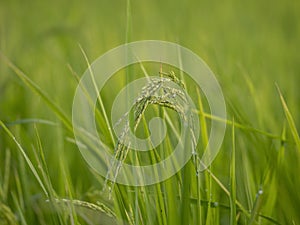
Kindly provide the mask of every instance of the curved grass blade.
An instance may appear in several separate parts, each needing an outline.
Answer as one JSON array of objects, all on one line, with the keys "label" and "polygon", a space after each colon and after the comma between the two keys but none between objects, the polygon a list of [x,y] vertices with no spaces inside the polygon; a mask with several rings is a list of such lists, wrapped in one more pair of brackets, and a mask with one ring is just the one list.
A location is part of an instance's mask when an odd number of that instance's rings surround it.
[{"label": "curved grass blade", "polygon": [[103,101],[95,79],[94,73],[92,69],[92,67],[87,56],[85,52],[81,46],[80,44],[79,46],[81,51],[85,59],[88,66],[88,68],[93,84],[94,87],[97,94],[98,94],[97,99],[100,105],[100,107],[104,117],[105,123],[108,129],[110,136],[112,142],[115,147],[115,141],[112,129],[107,115],[106,109],[105,109]]},{"label": "curved grass blade", "polygon": [[44,91],[42,91],[40,87],[36,84],[22,71],[0,51],[0,56],[7,65],[8,67],[12,69],[19,78],[34,92],[43,99],[46,103],[58,117],[66,127],[68,130],[72,131],[72,124],[71,122],[59,106],[56,105]]},{"label": "curved grass blade", "polygon": [[17,220],[14,214],[8,206],[0,202],[0,220],[1,224],[16,225],[17,223],[18,225]]},{"label": "curved grass blade", "polygon": [[33,164],[30,159],[27,155],[25,151],[20,144],[16,139],[15,137],[10,131],[4,124],[0,119],[0,125],[8,135],[15,143],[23,156],[25,158],[26,162],[28,165],[30,169],[34,175],[42,189],[46,196],[48,197],[48,193],[38,173],[33,165]]},{"label": "curved grass blade", "polygon": [[279,85],[276,85],[280,98],[284,111],[286,118],[288,123],[294,140],[297,148],[300,152],[300,140],[298,132],[293,118],[290,112],[282,94],[278,86]]},{"label": "curved grass blade", "polygon": [[[226,210],[230,210],[231,208],[231,206],[222,203],[210,201],[205,200],[201,200],[201,206],[205,207],[218,208],[224,209]],[[281,225],[281,223],[280,223],[274,219],[268,216],[266,216],[262,214],[257,214],[257,216],[262,218],[269,222],[273,223],[271,224]],[[190,202],[193,204],[198,204],[198,199],[192,197]],[[238,207],[237,206],[237,212],[243,212],[243,210]],[[238,206],[238,204],[236,205]]]},{"label": "curved grass blade", "polygon": [[58,124],[52,121],[43,119],[35,118],[25,118],[23,119],[17,120],[10,122],[8,122],[4,123],[8,126],[12,126],[22,124],[42,124],[54,126],[58,125]]}]

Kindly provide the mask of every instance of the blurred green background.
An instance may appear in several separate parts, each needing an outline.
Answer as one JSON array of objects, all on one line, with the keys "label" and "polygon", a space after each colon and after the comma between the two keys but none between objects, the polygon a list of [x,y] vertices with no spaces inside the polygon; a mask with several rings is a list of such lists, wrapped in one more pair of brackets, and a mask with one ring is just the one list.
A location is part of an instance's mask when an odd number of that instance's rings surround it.
[{"label": "blurred green background", "polygon": [[[274,84],[277,83],[285,94],[294,116],[296,114],[299,97],[297,93],[299,80],[299,58],[298,54],[299,32],[299,19],[298,12],[300,3],[296,1],[277,2],[272,1],[254,2],[230,1],[222,4],[212,1],[191,1],[187,2],[179,1],[149,1],[145,2],[131,1],[131,18],[129,30],[129,41],[149,39],[156,39],[176,42],[192,50],[205,60],[217,76],[225,92],[239,101],[241,107],[248,111],[251,107],[247,107],[253,101],[247,92],[243,74],[247,74],[253,83],[256,95],[259,99],[259,103],[267,109],[272,109],[272,117],[267,113],[258,116],[266,123],[274,123],[280,114],[278,107],[278,100]],[[79,75],[87,68],[78,44],[82,46],[91,61],[112,48],[125,43],[127,22],[126,11],[126,1],[113,2],[103,1],[88,1],[84,3],[78,1],[49,3],[31,1],[27,2],[11,1],[1,1],[1,51],[21,68],[47,92],[57,93],[56,98],[66,110],[70,110],[70,97],[72,97],[72,78],[68,75],[69,71],[66,65],[70,64]],[[7,120],[26,112],[30,115],[37,113],[35,106],[39,103],[24,99],[16,98],[10,94],[12,89],[22,93],[22,88],[16,85],[15,77],[8,73],[6,67],[1,63],[1,96],[4,101],[1,110],[1,117]],[[18,110],[24,101],[29,101],[33,106]],[[8,107],[13,100],[15,109]],[[31,94],[24,90],[24,97]]]},{"label": "blurred green background", "polygon": [[[242,1],[232,0],[223,2],[217,1],[180,1],[176,0],[156,1],[130,1],[130,11],[126,1],[15,1],[0,0],[0,50],[35,82],[71,117],[73,95],[77,84],[70,70],[69,66],[81,77],[87,66],[79,46],[81,45],[91,62],[110,49],[129,41],[152,39],[164,40],[177,43],[192,50],[204,60],[215,74],[223,90],[228,106],[229,118],[238,117],[240,123],[280,136],[286,123],[278,92],[275,83],[279,87],[295,120],[296,128],[300,129],[300,95],[299,91],[300,77],[300,1],[293,0],[281,1]],[[248,180],[253,188],[250,192],[253,196],[263,182],[267,167],[276,167],[276,181],[265,203],[272,198],[271,205],[265,205],[265,213],[283,224],[300,224],[300,182],[298,178],[300,171],[300,153],[293,142],[292,135],[288,131],[285,155],[280,168],[275,164],[280,142],[240,131],[240,138],[237,142],[237,155],[245,154],[248,158],[250,173],[254,180]],[[28,89],[1,59],[0,64],[0,117],[31,155],[32,143],[36,143],[34,126],[30,123],[22,124],[13,122],[27,118],[40,118],[59,123],[57,118],[39,97]],[[44,148],[45,155],[54,187],[59,194],[65,195],[65,176],[56,170],[61,166],[58,159],[63,158],[71,180],[76,197],[80,198],[93,187],[99,187],[98,181],[91,172],[74,145],[65,139],[73,135],[59,126],[38,124],[38,129]],[[9,192],[19,196],[23,191],[25,215],[29,221],[35,221],[37,212],[27,212],[26,208],[34,207],[32,196],[39,194],[41,190],[13,144],[0,128],[0,186],[4,185],[4,180],[7,169],[4,165],[7,149],[11,152]],[[215,174],[228,183],[222,168],[227,165],[224,161],[228,155],[225,144],[215,163]],[[239,199],[246,201],[245,174],[241,172],[237,187]],[[7,198],[0,200],[16,212],[16,205],[9,193]],[[244,162],[240,161],[237,165],[237,170],[243,170]],[[20,178],[20,184],[15,180],[16,173]],[[244,160],[241,155],[237,160]]]}]

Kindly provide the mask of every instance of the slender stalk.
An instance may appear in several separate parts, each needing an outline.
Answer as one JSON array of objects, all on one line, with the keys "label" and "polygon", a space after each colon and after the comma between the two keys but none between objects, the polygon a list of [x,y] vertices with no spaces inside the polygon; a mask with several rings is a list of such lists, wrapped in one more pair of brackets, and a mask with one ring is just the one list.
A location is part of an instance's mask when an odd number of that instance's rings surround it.
[{"label": "slender stalk", "polygon": [[230,216],[230,225],[235,225],[237,224],[236,217],[236,181],[235,166],[236,162],[235,161],[235,130],[234,119],[233,117],[232,132],[232,149],[231,154],[230,173],[230,185],[230,209],[231,207]]}]

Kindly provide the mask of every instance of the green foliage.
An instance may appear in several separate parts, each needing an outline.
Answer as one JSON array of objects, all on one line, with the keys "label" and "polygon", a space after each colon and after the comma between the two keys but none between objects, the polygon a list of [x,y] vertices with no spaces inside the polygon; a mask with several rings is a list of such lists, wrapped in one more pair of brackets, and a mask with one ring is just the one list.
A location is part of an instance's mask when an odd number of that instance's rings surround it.
[{"label": "green foliage", "polygon": [[[0,1],[0,8],[0,157],[0,224],[202,224],[300,224],[300,180],[296,178],[300,170],[299,110],[299,71],[300,23],[299,17],[300,3],[296,1],[275,2],[265,1],[253,1],[245,2],[233,1],[221,4],[213,1],[128,1],[117,4],[106,1],[38,2]],[[117,45],[141,39],[158,39],[176,42],[191,49],[205,60],[215,73],[224,93],[228,110],[228,121],[211,114],[203,92],[196,87],[189,76],[170,66],[147,63],[129,67],[117,72],[104,88],[98,100],[96,112],[97,125],[102,128],[98,135],[114,150],[119,145],[112,131],[109,118],[112,99],[125,84],[139,77],[160,75],[175,82],[189,93],[197,106],[195,114],[199,119],[201,129],[197,152],[200,156],[208,143],[211,120],[227,124],[227,130],[220,153],[209,168],[203,172],[197,172],[199,160],[195,154],[180,172],[163,182],[145,187],[132,187],[109,183],[86,164],[74,143],[71,114],[73,95],[81,74],[95,58]],[[145,155],[130,151],[122,156],[122,160],[139,164],[146,162],[154,163],[172,152],[180,126],[178,122],[179,107],[167,101],[169,97],[157,98],[143,96],[137,103],[132,118],[137,135],[149,136],[148,120],[155,116],[163,118],[167,123],[168,135],[159,147]]]}]

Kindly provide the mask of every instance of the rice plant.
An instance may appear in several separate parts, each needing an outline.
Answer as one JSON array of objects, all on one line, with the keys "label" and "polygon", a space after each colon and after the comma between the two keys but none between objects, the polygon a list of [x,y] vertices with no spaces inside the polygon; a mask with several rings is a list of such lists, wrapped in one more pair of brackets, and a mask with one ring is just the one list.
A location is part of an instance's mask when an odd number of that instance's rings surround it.
[{"label": "rice plant", "polygon": [[[220,224],[300,224],[300,182],[297,177],[300,170],[299,155],[299,62],[300,24],[298,19],[299,3],[295,1],[269,2],[254,1],[241,3],[237,1],[221,4],[209,1],[167,1],[137,2],[128,0],[117,5],[103,1],[96,2],[90,1],[85,5],[76,1],[67,4],[60,1],[49,3],[28,2],[24,5],[16,1],[1,1],[0,6],[0,207],[0,224],[173,224],[195,224],[199,225]],[[211,114],[205,95],[189,76],[178,69],[165,64],[160,72],[158,63],[133,65],[115,74],[100,94],[102,103],[97,102],[95,121],[100,128],[99,137],[106,141],[115,160],[106,177],[100,175],[85,162],[75,143],[71,115],[73,94],[83,72],[92,60],[117,45],[141,39],[160,39],[178,43],[191,49],[204,59],[214,72],[224,92],[228,116],[226,120]],[[123,162],[137,165],[154,164],[172,153],[180,127],[180,119],[191,122],[198,119],[200,124],[200,135],[197,145],[192,138],[193,155],[183,168],[167,180],[151,185],[138,187],[121,185],[115,182]],[[115,124],[108,124],[104,114],[109,115],[112,99],[123,86],[140,77],[147,77],[149,82],[141,89],[130,110]],[[130,131],[138,136],[150,137],[148,120],[158,116],[164,120],[168,129],[166,137],[159,147],[145,153],[138,153],[131,148],[126,137]],[[200,158],[208,142],[212,121],[226,124],[227,128],[224,140],[218,156],[206,170],[199,172]],[[196,107],[189,118],[185,116],[183,106],[189,93]],[[121,136],[113,136],[107,126],[122,126]]]}]

